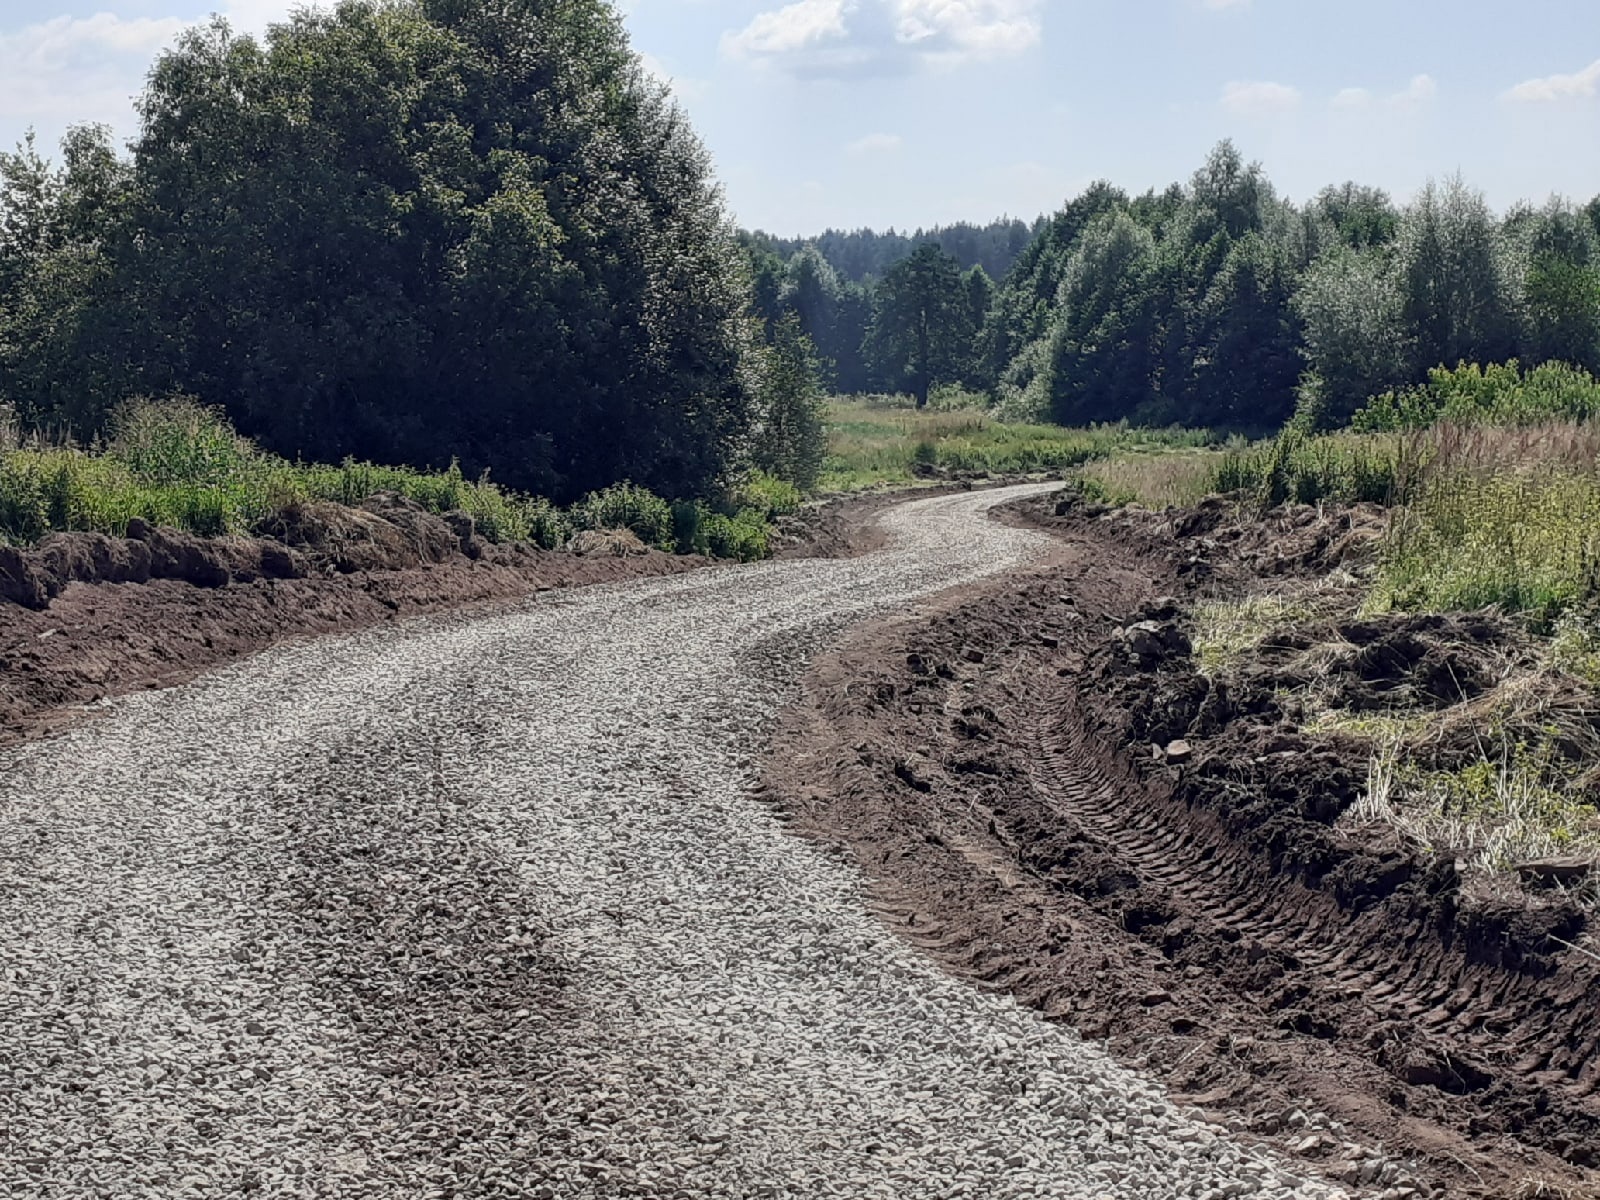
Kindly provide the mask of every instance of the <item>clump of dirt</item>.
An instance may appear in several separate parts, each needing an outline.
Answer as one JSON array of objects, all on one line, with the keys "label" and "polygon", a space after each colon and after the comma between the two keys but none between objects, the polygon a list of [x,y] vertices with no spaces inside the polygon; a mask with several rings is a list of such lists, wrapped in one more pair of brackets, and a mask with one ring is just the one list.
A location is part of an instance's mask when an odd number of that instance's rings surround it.
[{"label": "clump of dirt", "polygon": [[1007,506],[1010,518],[1078,538],[1090,527],[1100,536],[1119,540],[1139,557],[1168,563],[1178,579],[1191,584],[1207,585],[1220,570],[1216,583],[1229,584],[1253,578],[1301,575],[1341,569],[1363,571],[1371,567],[1388,520],[1387,511],[1376,505],[1285,505],[1257,514],[1238,496],[1214,496],[1193,507],[1153,512],[1136,505],[1114,508],[1086,501],[1079,493],[1069,490],[1054,496],[1032,497]]},{"label": "clump of dirt", "polygon": [[[1344,732],[1308,732],[1300,705],[1309,689],[1358,713],[1404,705],[1428,712],[1472,705],[1528,647],[1520,629],[1490,616],[1336,618],[1271,640],[1225,672],[1202,673],[1192,651],[1194,601],[1235,594],[1259,581],[1368,570],[1384,517],[1369,509],[1282,509],[1257,524],[1224,500],[1186,511],[1097,513],[1066,497],[1013,507],[1011,520],[1034,517],[1063,536],[1065,562],[1031,576],[968,589],[934,619],[870,630],[816,668],[775,746],[765,786],[807,834],[849,848],[876,886],[884,919],[956,971],[1005,990],[1164,1076],[1173,1088],[1337,1179],[1452,1195],[1507,1196],[1531,1178],[1567,1188],[1600,1184],[1600,961],[1585,954],[1586,917],[1560,889],[1486,888],[1447,855],[1422,855],[1389,828],[1342,821],[1366,790],[1370,746]],[[1354,1151],[1383,1145],[1381,1165]]]}]

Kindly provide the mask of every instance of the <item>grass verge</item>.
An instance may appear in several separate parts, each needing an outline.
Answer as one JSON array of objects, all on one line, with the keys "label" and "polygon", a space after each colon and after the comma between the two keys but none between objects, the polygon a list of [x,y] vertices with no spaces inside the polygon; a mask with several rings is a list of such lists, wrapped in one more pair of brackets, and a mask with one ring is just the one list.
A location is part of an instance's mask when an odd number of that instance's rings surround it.
[{"label": "grass verge", "polygon": [[1049,425],[1013,424],[997,421],[979,409],[966,406],[915,408],[908,399],[895,397],[833,398],[828,405],[828,451],[822,474],[823,491],[848,492],[883,484],[907,485],[942,471],[1000,474],[1020,474],[1065,470],[1121,451],[1206,445],[1213,439],[1204,431],[1176,430],[1152,431],[1114,425],[1075,429]]},{"label": "grass verge", "polygon": [[190,401],[132,402],[119,413],[109,442],[91,450],[26,441],[12,425],[0,420],[0,543],[31,544],[53,531],[97,532],[120,537],[134,518],[206,536],[253,533],[273,514],[293,505],[326,500],[354,507],[380,492],[398,492],[434,514],[465,510],[483,536],[495,542],[528,542],[555,549],[583,529],[628,528],[655,548],[743,559],[766,557],[771,521],[798,508],[802,498],[790,484],[757,472],[719,505],[697,500],[673,504],[626,482],[586,497],[568,509],[502,488],[487,477],[467,479],[455,464],[437,473],[349,460],[337,465],[293,463],[260,450],[217,413]]}]

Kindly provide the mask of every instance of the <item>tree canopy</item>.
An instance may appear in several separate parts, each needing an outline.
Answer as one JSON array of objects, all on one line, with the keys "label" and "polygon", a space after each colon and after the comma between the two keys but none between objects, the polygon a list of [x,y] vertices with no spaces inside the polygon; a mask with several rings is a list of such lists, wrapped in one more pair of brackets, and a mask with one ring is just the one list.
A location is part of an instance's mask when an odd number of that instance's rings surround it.
[{"label": "tree canopy", "polygon": [[0,163],[5,221],[0,238],[0,387],[33,421],[60,420],[87,434],[124,395],[183,391],[224,407],[245,431],[282,453],[440,464],[452,458],[518,486],[565,498],[625,477],[672,495],[705,490],[737,461],[756,413],[746,371],[746,279],[702,148],[668,95],[638,67],[614,11],[599,0],[346,0],[331,10],[301,10],[258,42],[216,21],[189,32],[157,61],[140,104],[142,130],[123,164],[96,130],[70,137],[61,169],[45,169],[25,151]]}]

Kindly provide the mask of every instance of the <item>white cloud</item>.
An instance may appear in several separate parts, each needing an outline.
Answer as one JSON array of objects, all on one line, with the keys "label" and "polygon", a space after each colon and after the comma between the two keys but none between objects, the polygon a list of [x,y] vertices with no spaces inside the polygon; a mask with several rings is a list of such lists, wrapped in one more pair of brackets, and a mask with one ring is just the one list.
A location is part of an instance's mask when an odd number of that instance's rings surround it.
[{"label": "white cloud", "polygon": [[1233,114],[1251,116],[1282,114],[1296,109],[1301,101],[1301,93],[1295,88],[1273,82],[1250,82],[1236,81],[1225,84],[1220,101],[1221,106]]},{"label": "white cloud", "polygon": [[[68,125],[82,121],[109,124],[119,137],[127,138],[135,132],[134,104],[154,56],[196,22],[177,17],[128,17],[104,10],[86,17],[62,16],[12,29],[0,29],[0,144],[8,144],[30,126],[39,128],[42,147],[47,149]],[[270,23],[286,19],[296,0],[222,0],[212,6],[223,14],[236,32],[261,34]]]},{"label": "white cloud", "polygon": [[941,54],[990,58],[1019,53],[1038,43],[1042,32],[1039,0],[895,0],[896,36],[902,42],[914,45],[928,43],[938,47]]},{"label": "white cloud", "polygon": [[1506,92],[1504,98],[1513,102],[1534,103],[1550,103],[1564,100],[1593,98],[1600,93],[1600,59],[1574,74],[1558,74],[1524,81]]},{"label": "white cloud", "polygon": [[1375,108],[1399,109],[1419,106],[1429,103],[1438,96],[1438,83],[1428,74],[1419,74],[1413,78],[1403,90],[1380,97],[1368,89],[1359,87],[1345,88],[1333,96],[1331,103],[1334,108],[1350,110],[1363,110]]},{"label": "white cloud", "polygon": [[894,73],[922,64],[948,65],[1015,55],[1041,41],[1043,0],[798,0],[782,8],[760,13],[741,30],[725,32],[720,45],[725,56],[773,65],[801,74]]},{"label": "white cloud", "polygon": [[1406,89],[1390,97],[1391,103],[1400,104],[1421,104],[1432,100],[1438,95],[1438,84],[1429,74],[1419,74],[1413,78]]},{"label": "white cloud", "polygon": [[901,149],[904,140],[898,135],[885,133],[873,133],[852,141],[846,146],[846,150],[850,155],[858,157],[891,153]]},{"label": "white cloud", "polygon": [[123,18],[104,12],[85,18],[62,16],[0,34],[0,108],[8,117],[32,119],[62,117],[89,120],[108,120],[126,110],[153,53],[183,30],[187,23],[177,18]]},{"label": "white cloud", "polygon": [[750,58],[780,56],[807,49],[821,42],[842,38],[846,35],[846,0],[799,0],[780,9],[759,13],[742,31],[725,33],[720,44],[724,53],[737,58]]}]

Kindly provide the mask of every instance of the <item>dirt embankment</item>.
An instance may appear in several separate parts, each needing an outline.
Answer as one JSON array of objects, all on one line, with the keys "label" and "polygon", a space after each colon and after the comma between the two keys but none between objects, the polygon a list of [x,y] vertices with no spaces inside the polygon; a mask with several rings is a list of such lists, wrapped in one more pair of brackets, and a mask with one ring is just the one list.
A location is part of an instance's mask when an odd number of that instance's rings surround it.
[{"label": "dirt embankment", "polygon": [[56,534],[32,549],[0,547],[0,745],[76,720],[98,700],[145,688],[169,686],[288,638],[351,630],[414,615],[521,597],[545,590],[680,572],[707,565],[708,559],[650,551],[628,534],[581,534],[574,550],[555,552],[524,544],[498,546],[479,537],[467,513],[435,517],[402,497],[384,493],[356,510],[328,503],[282,513],[270,538],[200,538],[135,522],[127,539],[90,534]]},{"label": "dirt embankment", "polygon": [[[766,786],[808,834],[849,847],[875,884],[884,918],[955,971],[1009,992],[1161,1074],[1173,1089],[1336,1177],[1406,1196],[1592,1195],[1600,1181],[1600,961],[1588,954],[1584,913],[1558,892],[1478,889],[1449,858],[1420,856],[1386,827],[1352,825],[1348,814],[1365,787],[1368,749],[1337,734],[1310,734],[1292,705],[1291,655],[1267,656],[1231,688],[1200,673],[1190,648],[1189,606],[1200,596],[1232,594],[1260,577],[1320,576],[1360,562],[1383,525],[1377,510],[1290,510],[1242,523],[1220,502],[1174,515],[1089,512],[1034,503],[1011,517],[1055,529],[1067,544],[1066,564],[962,593],[937,618],[870,630],[818,665],[776,744]],[[1517,631],[1495,620],[1392,617],[1348,624],[1345,657],[1322,665],[1349,707],[1458,702],[1471,691],[1475,644],[1515,654]]]}]

